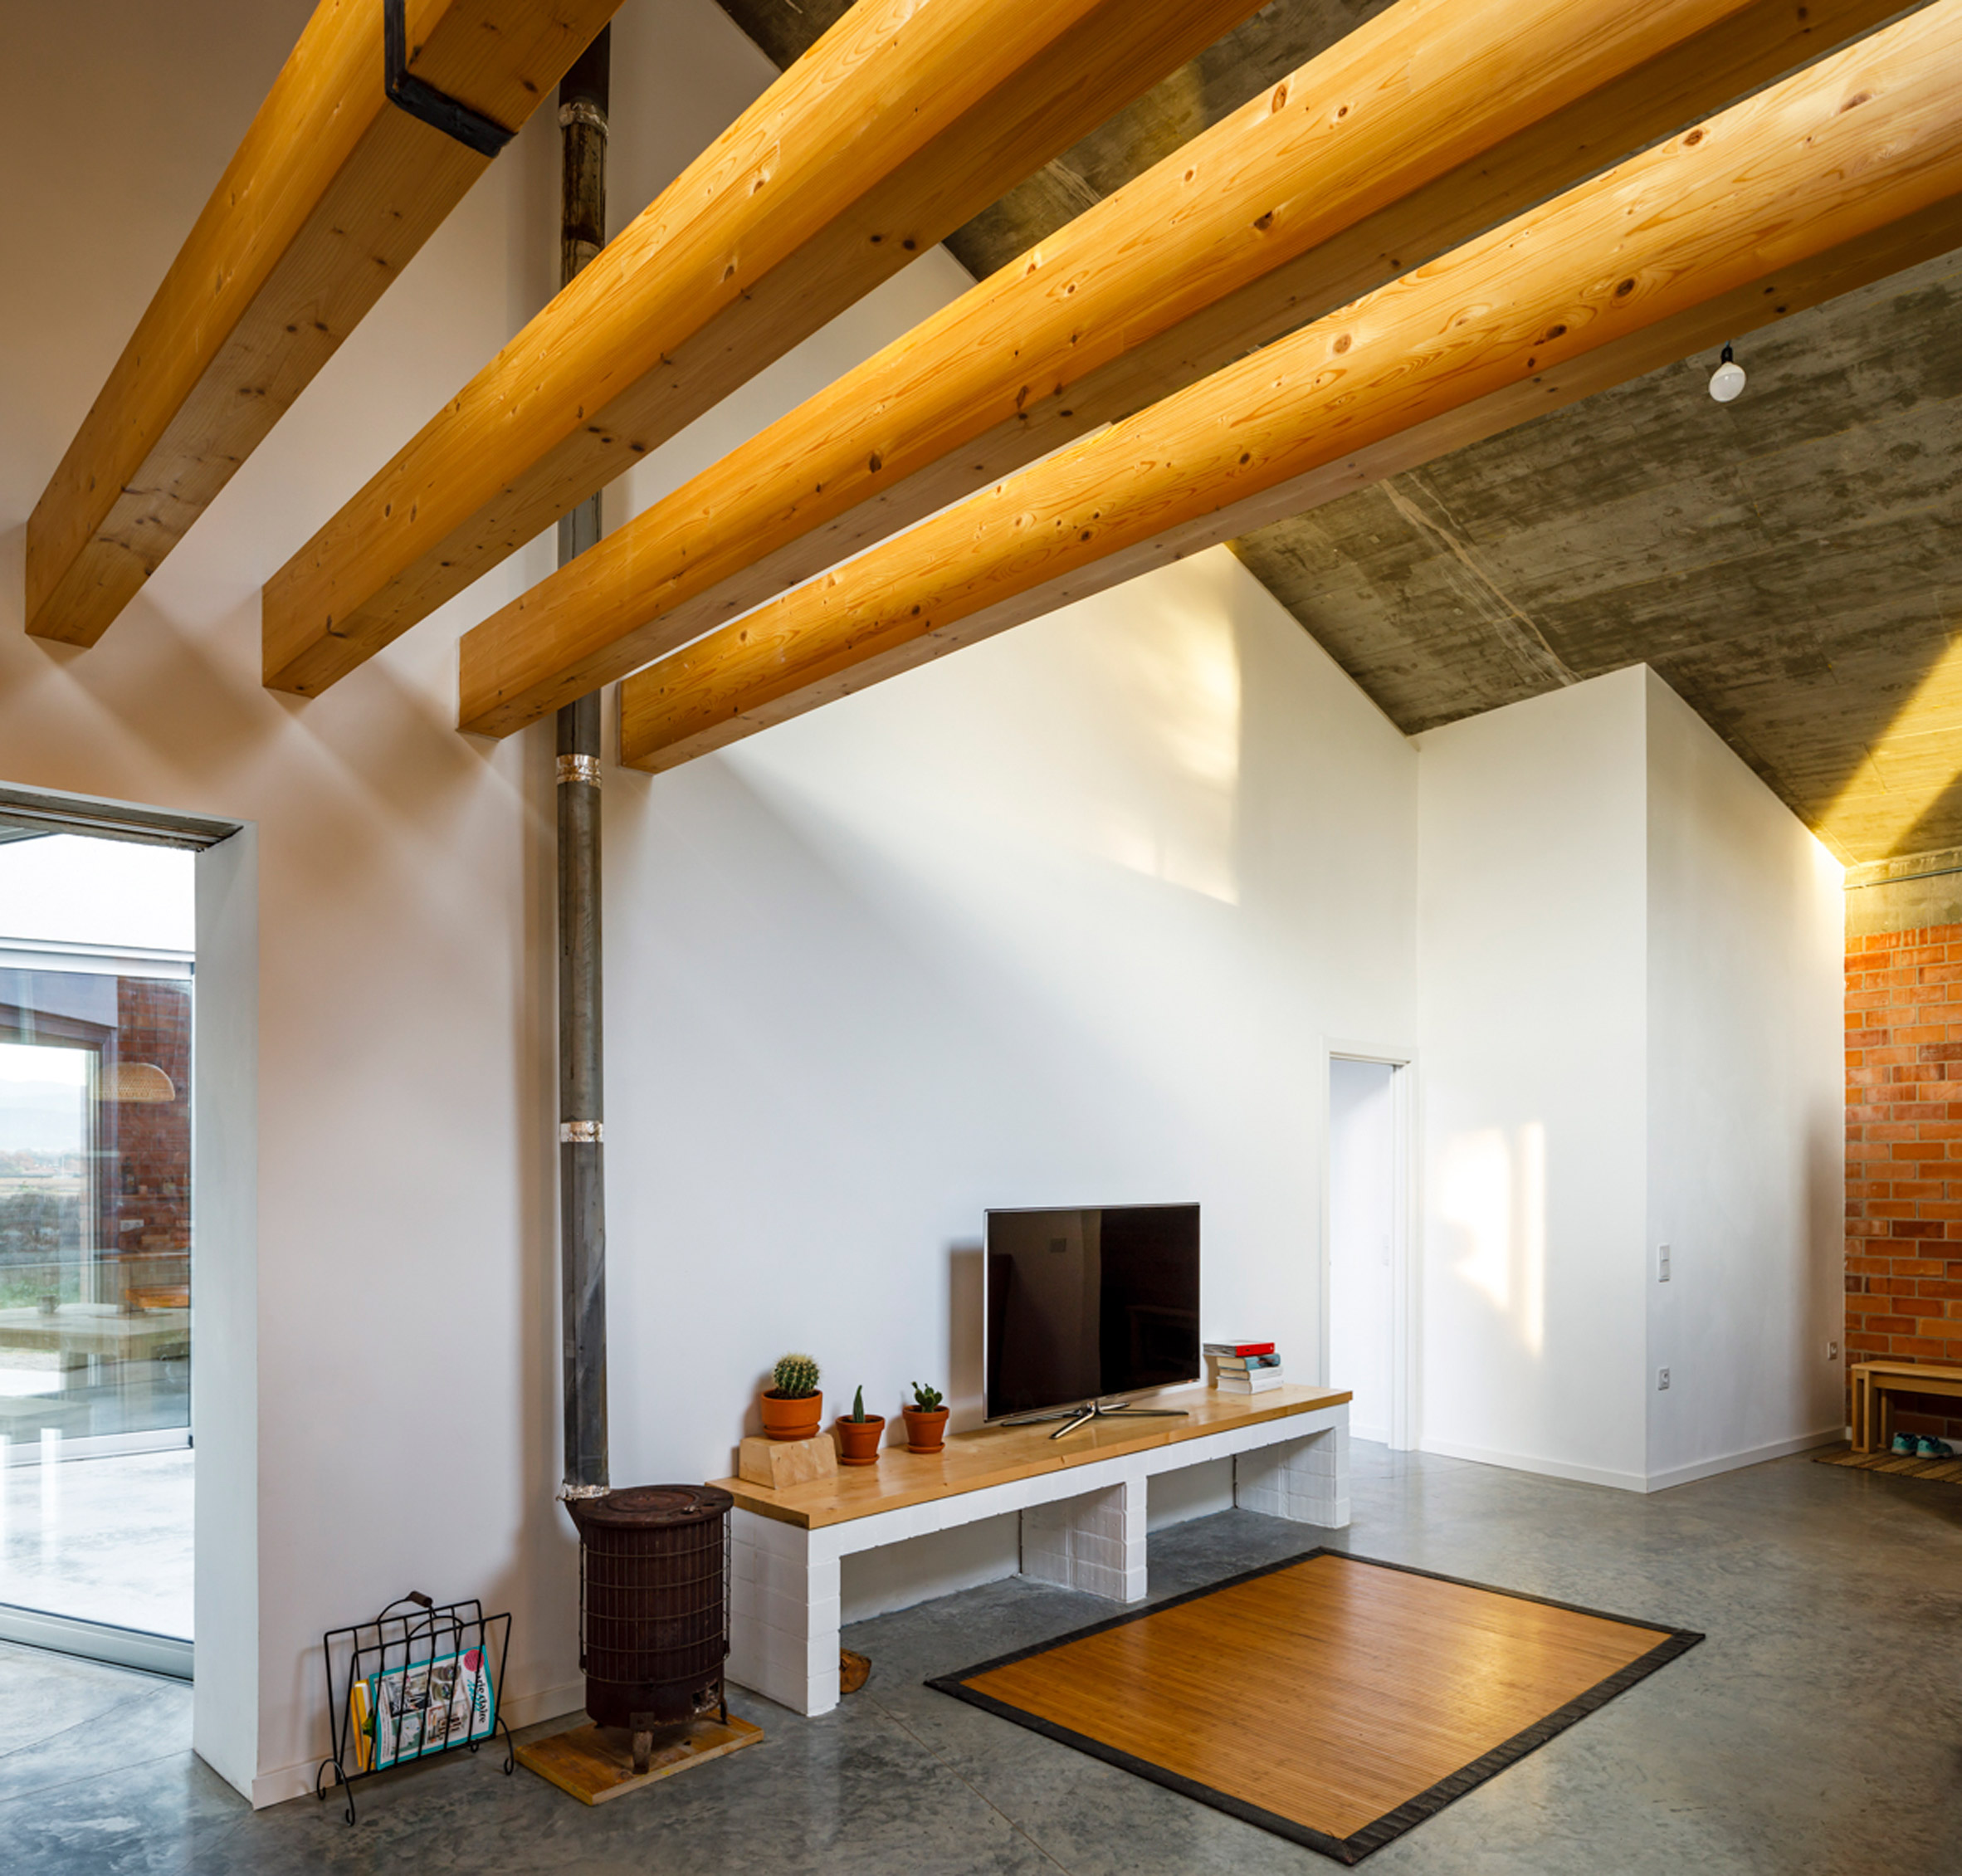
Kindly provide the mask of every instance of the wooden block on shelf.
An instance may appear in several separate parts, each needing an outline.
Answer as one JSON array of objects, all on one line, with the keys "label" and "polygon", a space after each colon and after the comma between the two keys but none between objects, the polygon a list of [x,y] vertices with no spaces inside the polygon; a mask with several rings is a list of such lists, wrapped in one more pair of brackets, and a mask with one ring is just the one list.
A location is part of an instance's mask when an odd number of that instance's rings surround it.
[{"label": "wooden block on shelf", "polygon": [[762,1436],[747,1436],[741,1441],[738,1475],[749,1483],[776,1490],[835,1476],[837,1472],[837,1446],[829,1434],[822,1433],[802,1441],[775,1441]]}]

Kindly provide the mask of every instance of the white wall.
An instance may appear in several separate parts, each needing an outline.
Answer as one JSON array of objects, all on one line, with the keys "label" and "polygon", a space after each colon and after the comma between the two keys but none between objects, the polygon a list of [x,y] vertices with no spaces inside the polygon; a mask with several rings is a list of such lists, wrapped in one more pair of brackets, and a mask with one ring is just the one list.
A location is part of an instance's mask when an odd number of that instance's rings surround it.
[{"label": "white wall", "polygon": [[646,1071],[609,1086],[614,1458],[623,1476],[698,1476],[725,1469],[765,1366],[783,1347],[812,1347],[837,1402],[862,1382],[869,1405],[895,1417],[909,1380],[942,1385],[960,1427],[979,1418],[980,1224],[988,1206],[1198,1199],[1204,1209],[1204,1333],[1270,1331],[1308,1363],[1319,1344],[1320,1035],[1409,1033],[1414,759],[1408,745],[1231,556],[1219,551],[1073,608],[665,777],[608,781],[609,1058]]},{"label": "white wall", "polygon": [[[1646,690],[1649,776],[1649,1365],[1671,1367],[1671,1390],[1647,1393],[1650,1484],[1664,1484],[1836,1435],[1843,1421],[1843,1366],[1827,1358],[1843,1326],[1843,871],[1823,847],[1662,680],[1649,673]],[[1656,1251],[1671,1246],[1670,1281],[1657,1281]]]},{"label": "white wall", "polygon": [[1646,1338],[1640,1270],[1646,1179],[1646,1032],[1644,673],[1637,668],[1486,714],[1420,737],[1419,972],[1426,1160],[1421,1409],[1423,1446],[1611,1484],[1636,1484],[1646,1473],[1642,1376]]},{"label": "white wall", "polygon": [[[1637,667],[1425,735],[1420,740],[1419,984],[1427,1097],[1423,1444],[1433,1449],[1644,1490],[1811,1444],[1837,1423],[1838,1369],[1823,1360],[1839,1321],[1834,1272],[1841,1193],[1839,870],[1798,822],[1658,677]],[[1672,1282],[1656,1282],[1656,1248],[1672,1245]]]},{"label": "white wall", "polygon": [[[21,10],[7,24],[12,105],[0,121],[0,780],[162,804],[253,823],[256,883],[256,1137],[227,1135],[217,1164],[256,1160],[199,1199],[201,1217],[245,1262],[222,1305],[200,1288],[201,1334],[221,1325],[235,1361],[222,1390],[200,1394],[207,1541],[247,1531],[257,1552],[256,1593],[200,1594],[198,1740],[222,1772],[264,1801],[304,1787],[324,1728],[317,1640],[413,1586],[514,1611],[513,1717],[577,1705],[571,1539],[550,1495],[558,1482],[549,729],[498,745],[453,730],[455,638],[550,565],[539,542],[327,695],[311,702],[261,688],[257,588],[549,293],[555,251],[553,130],[541,112],[398,283],[101,643],[85,652],[22,633],[22,556],[27,515],[310,10],[310,0],[139,0]],[[1324,1032],[1397,1038],[1410,1032],[1416,761],[1409,748],[1248,576],[1223,553],[1202,557],[672,774],[606,781],[614,1473],[623,1482],[724,1470],[767,1361],[803,1343],[890,1410],[912,1378],[946,1381],[971,1416],[974,1375],[973,1248],[983,1205],[1154,1194],[1197,1197],[1208,1207],[1207,1326],[1267,1322],[1295,1346],[1313,1347]],[[616,202],[642,200],[767,82],[770,68],[708,0],[628,0],[616,24]],[[962,284],[930,255],[636,472],[644,501]],[[203,892],[206,973],[231,957],[241,985],[237,865]],[[90,98],[89,135],[74,137],[72,100]],[[47,183],[46,152],[66,151],[61,188]]]}]

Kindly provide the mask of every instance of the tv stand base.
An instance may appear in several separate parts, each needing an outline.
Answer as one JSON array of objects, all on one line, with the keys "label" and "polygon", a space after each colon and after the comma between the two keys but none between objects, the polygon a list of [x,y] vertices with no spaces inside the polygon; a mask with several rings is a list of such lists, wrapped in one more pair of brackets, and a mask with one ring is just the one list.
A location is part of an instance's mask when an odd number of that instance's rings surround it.
[{"label": "tv stand base", "polygon": [[1154,1409],[1098,1401],[1080,1406],[1008,1419],[998,1424],[1010,1427],[1040,1424],[1059,1419],[1065,1423],[1049,1436],[1053,1441],[1094,1420],[1105,1418],[1135,1417],[1189,1417],[1189,1409]]},{"label": "tv stand base", "polygon": [[1149,1486],[1159,1477],[1218,1460],[1232,1463],[1233,1503],[1266,1516],[1332,1529],[1349,1524],[1348,1394],[1296,1386],[1253,1399],[1198,1393],[1186,1427],[1105,1430],[1109,1450],[1090,1445],[1051,1455],[1046,1439],[991,1429],[951,1435],[942,1454],[915,1455],[888,1449],[878,1469],[774,1491],[738,1478],[716,1482],[732,1492],[730,1679],[806,1715],[826,1713],[839,1703],[843,1559],[1008,1515],[1018,1515],[1018,1541],[1008,1553],[1023,1577],[1130,1605],[1145,1598]]}]

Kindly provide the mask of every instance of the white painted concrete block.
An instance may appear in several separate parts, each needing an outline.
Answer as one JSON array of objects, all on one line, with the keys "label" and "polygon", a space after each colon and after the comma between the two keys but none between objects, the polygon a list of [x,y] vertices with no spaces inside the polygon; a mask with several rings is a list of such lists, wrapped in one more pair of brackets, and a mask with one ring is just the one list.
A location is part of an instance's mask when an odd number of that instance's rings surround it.
[{"label": "white painted concrete block", "polygon": [[[759,1590],[744,1610],[745,1618],[761,1624],[769,1629],[801,1640],[813,1631],[812,1623],[822,1623],[827,1610],[832,1628],[837,1628],[841,1600],[835,1595],[827,1598],[807,1597]],[[732,1597],[732,1622],[735,1611]]]},{"label": "white painted concrete block", "polygon": [[1032,1578],[1122,1601],[1135,1600],[1144,1594],[1145,1473],[1137,1468],[1101,1488],[1048,1504],[1027,1507],[1022,1513],[1022,1573]]},{"label": "white painted concrete block", "polygon": [[732,1541],[738,1546],[744,1544],[766,1554],[802,1556],[809,1535],[802,1527],[738,1508],[732,1512]]},{"label": "white painted concrete block", "polygon": [[836,1562],[845,1552],[858,1547],[846,1541],[844,1534],[852,1529],[850,1524],[822,1527],[803,1533],[805,1556],[812,1562]]},{"label": "white painted concrete block", "polygon": [[1349,1522],[1347,1427],[1343,1420],[1303,1439],[1296,1439],[1242,1453],[1235,1458],[1235,1502],[1243,1507],[1267,1515],[1328,1528],[1341,1528]]}]

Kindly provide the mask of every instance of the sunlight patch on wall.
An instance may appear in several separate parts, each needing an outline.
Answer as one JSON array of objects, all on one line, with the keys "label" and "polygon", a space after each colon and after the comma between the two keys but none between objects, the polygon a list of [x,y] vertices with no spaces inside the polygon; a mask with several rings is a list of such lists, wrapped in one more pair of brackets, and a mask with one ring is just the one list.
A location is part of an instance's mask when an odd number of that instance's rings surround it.
[{"label": "sunlight patch on wall", "polygon": [[[913,884],[936,880],[967,917],[995,926],[1004,905],[996,866],[1053,871],[1071,904],[1100,872],[1140,877],[1231,906],[1241,903],[1242,635],[1264,623],[1249,598],[1271,605],[1223,547],[1174,564],[817,712],[717,757],[842,864],[860,840],[884,853]],[[1007,936],[1035,941],[1019,913]]]},{"label": "sunlight patch on wall", "polygon": [[1446,1226],[1459,1234],[1463,1250],[1452,1267],[1454,1275],[1486,1297],[1529,1354],[1539,1356],[1545,1342],[1546,1143],[1545,1125],[1531,1121],[1512,1131],[1491,1127],[1453,1136],[1445,1144],[1438,1180],[1438,1215]]},{"label": "sunlight patch on wall", "polygon": [[1151,777],[1155,786],[1099,791],[1086,845],[1130,869],[1232,904],[1238,901],[1235,843],[1241,731],[1241,677],[1232,622],[1223,608],[1157,605],[1141,608],[1122,630],[1086,633],[1081,641],[1090,681],[1113,705],[1096,730],[1120,770]]}]

